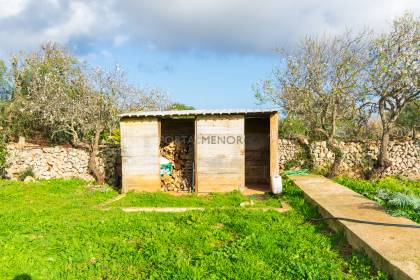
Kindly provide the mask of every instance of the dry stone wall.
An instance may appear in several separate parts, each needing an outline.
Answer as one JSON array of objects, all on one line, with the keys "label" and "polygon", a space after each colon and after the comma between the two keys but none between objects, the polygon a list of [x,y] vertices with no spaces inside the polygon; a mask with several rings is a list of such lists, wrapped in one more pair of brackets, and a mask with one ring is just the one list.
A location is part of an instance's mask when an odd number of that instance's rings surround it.
[{"label": "dry stone wall", "polygon": [[[50,147],[27,144],[9,144],[7,147],[8,151],[7,166],[6,170],[8,178],[17,179],[22,172],[31,167],[35,177],[39,179],[62,178],[70,178],[75,177],[87,180],[94,180],[88,171],[89,154],[84,150],[63,146],[54,146]],[[386,175],[399,174],[409,176],[420,176],[420,140],[412,141],[391,141],[389,149],[392,166],[386,170]],[[342,142],[341,147],[344,154],[340,172],[347,175],[360,176],[369,159],[376,160],[378,152],[379,142],[375,141],[368,142]],[[120,181],[120,147],[110,146],[101,150],[99,155],[101,167],[105,172],[108,184],[118,185]],[[333,163],[334,154],[328,149],[325,141],[311,142],[311,155],[316,168],[320,169],[329,167]],[[279,139],[279,160],[280,170],[284,170],[287,162],[297,158],[301,147],[296,140],[286,139]]]},{"label": "dry stone wall", "polygon": [[[420,140],[408,140],[406,141],[391,141],[389,148],[389,155],[393,165],[385,171],[385,175],[395,175],[399,174],[409,176],[415,176],[420,174]],[[365,142],[341,142],[340,146],[343,152],[343,159],[340,170],[342,174],[357,176],[362,174],[364,168],[366,168],[370,160],[376,160],[378,154],[380,141],[367,141]],[[328,168],[332,163],[334,159],[334,154],[328,149],[326,141],[318,141],[310,144],[311,150],[311,154],[315,167],[319,169]],[[301,147],[297,141],[292,139],[279,139],[279,161],[280,169],[283,170],[288,161],[295,159],[298,154]]]},{"label": "dry stone wall", "polygon": [[[17,179],[22,172],[29,168],[32,170],[36,178],[40,179],[63,178],[80,178],[86,180],[93,180],[93,178],[89,173],[88,168],[89,154],[87,151],[64,146],[41,146],[29,144],[22,145],[20,144],[9,144],[7,147],[8,153],[6,173],[10,179]],[[119,148],[114,146],[109,146],[101,150],[99,156],[100,167],[105,173],[107,183],[114,185],[118,183],[118,169],[120,158]]]}]

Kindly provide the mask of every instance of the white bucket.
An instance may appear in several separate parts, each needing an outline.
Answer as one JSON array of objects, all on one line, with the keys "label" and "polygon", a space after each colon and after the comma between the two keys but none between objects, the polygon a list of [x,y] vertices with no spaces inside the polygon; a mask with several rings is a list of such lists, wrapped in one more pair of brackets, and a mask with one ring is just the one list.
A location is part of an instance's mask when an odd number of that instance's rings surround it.
[{"label": "white bucket", "polygon": [[273,193],[276,194],[280,194],[282,191],[282,180],[281,176],[277,175],[273,176],[271,176],[271,188]]}]

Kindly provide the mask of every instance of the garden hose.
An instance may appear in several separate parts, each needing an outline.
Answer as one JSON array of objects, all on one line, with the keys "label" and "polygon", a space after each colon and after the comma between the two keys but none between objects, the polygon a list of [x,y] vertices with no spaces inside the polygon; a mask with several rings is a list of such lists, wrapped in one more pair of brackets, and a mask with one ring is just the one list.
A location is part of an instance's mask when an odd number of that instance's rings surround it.
[{"label": "garden hose", "polygon": [[307,169],[300,169],[296,170],[288,170],[283,173],[286,176],[296,176],[309,175],[309,170]]},{"label": "garden hose", "polygon": [[308,221],[312,221],[316,222],[328,220],[340,220],[352,222],[365,224],[378,225],[394,227],[414,228],[420,229],[420,225],[404,224],[385,223],[381,222],[377,222],[362,220],[349,218],[339,217],[329,217],[325,218],[310,218],[305,220]]}]

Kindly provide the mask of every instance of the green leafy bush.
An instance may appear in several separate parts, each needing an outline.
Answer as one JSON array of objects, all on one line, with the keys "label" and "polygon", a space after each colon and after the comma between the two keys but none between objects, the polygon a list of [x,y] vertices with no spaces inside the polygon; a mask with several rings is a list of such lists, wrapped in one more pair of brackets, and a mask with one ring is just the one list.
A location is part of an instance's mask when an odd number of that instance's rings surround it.
[{"label": "green leafy bush", "polygon": [[420,198],[410,195],[406,193],[394,192],[396,193],[388,193],[387,197],[382,196],[385,205],[390,213],[397,216],[404,216],[409,218],[417,222],[420,222]]},{"label": "green leafy bush", "polygon": [[308,136],[310,131],[307,125],[302,119],[295,117],[288,117],[279,121],[279,137],[282,138],[294,138],[303,135]]},{"label": "green leafy bush", "polygon": [[311,154],[309,144],[308,146],[300,145],[299,149],[294,158],[290,160],[285,163],[284,168],[286,170],[288,170],[296,168],[300,168],[312,170],[314,165],[313,163],[313,159]]},{"label": "green leafy bush", "polygon": [[286,170],[295,169],[293,168],[298,168],[300,167],[302,163],[299,159],[295,158],[294,159],[288,160],[284,165],[284,169]]},{"label": "green leafy bush", "polygon": [[20,175],[19,173],[18,180],[23,181],[25,180],[25,178],[30,176],[31,177],[35,177],[33,170],[31,167],[26,168]]},{"label": "green leafy bush", "polygon": [[420,181],[408,180],[410,179],[400,176],[396,177],[386,177],[379,180],[375,182],[375,187],[385,189],[392,192],[407,192],[413,195],[420,197]]},{"label": "green leafy bush", "polygon": [[331,163],[325,163],[324,165],[320,166],[315,166],[311,171],[311,173],[319,175],[324,176],[326,177],[329,173],[331,169],[332,165]]},{"label": "green leafy bush", "polygon": [[5,173],[6,164],[7,156],[7,150],[6,143],[3,138],[3,137],[0,136],[0,178],[4,177]]}]

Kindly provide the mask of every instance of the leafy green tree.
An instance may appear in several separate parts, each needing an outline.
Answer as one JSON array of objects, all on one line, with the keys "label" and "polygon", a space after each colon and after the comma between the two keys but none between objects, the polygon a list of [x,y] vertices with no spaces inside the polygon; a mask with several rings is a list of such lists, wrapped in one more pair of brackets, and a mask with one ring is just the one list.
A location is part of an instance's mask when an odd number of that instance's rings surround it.
[{"label": "leafy green tree", "polygon": [[6,143],[8,135],[8,131],[7,127],[6,116],[7,109],[10,102],[11,95],[12,89],[10,77],[8,70],[4,61],[0,60],[0,179],[4,176],[6,164],[7,150]]},{"label": "leafy green tree", "polygon": [[295,138],[300,136],[304,136],[308,138],[310,131],[305,122],[301,119],[297,117],[290,116],[280,120],[279,125],[279,136],[282,138]]},{"label": "leafy green tree", "polygon": [[420,127],[420,101],[418,100],[417,100],[407,105],[401,113],[396,122],[397,127],[401,130],[404,135],[410,134],[413,139],[417,139],[417,132]]},{"label": "leafy green tree", "polygon": [[10,77],[8,70],[4,61],[0,59],[0,102],[4,102],[10,100],[12,91],[12,87]]},{"label": "leafy green tree", "polygon": [[4,131],[2,131],[2,128],[4,128],[7,108],[10,104],[11,98],[12,100],[13,87],[11,78],[10,73],[7,68],[5,62],[2,60],[0,60],[0,133],[1,131],[4,135]]},{"label": "leafy green tree", "polygon": [[182,103],[171,103],[167,108],[167,110],[193,110],[196,109],[192,106],[187,105]]}]

